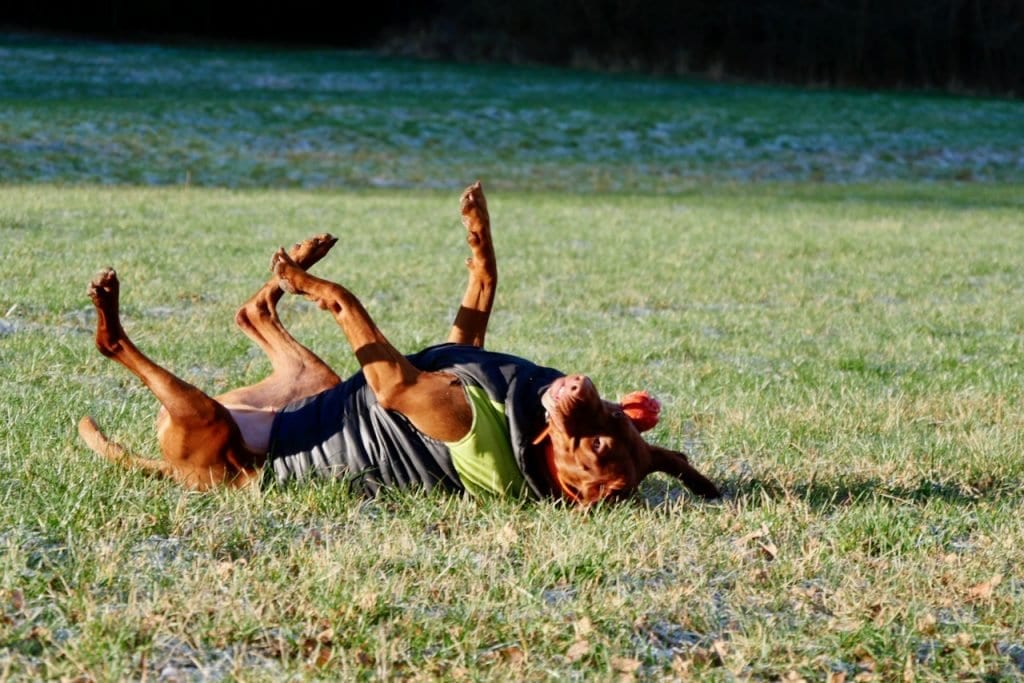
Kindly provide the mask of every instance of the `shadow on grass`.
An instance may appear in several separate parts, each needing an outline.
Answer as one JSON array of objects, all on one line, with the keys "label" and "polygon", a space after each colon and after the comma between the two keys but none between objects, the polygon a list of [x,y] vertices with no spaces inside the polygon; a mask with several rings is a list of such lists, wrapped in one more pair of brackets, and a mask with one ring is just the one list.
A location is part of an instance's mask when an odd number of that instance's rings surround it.
[{"label": "shadow on grass", "polygon": [[[895,504],[919,506],[934,501],[955,505],[974,505],[984,501],[996,501],[1018,505],[1024,504],[1024,491],[1017,482],[1003,481],[990,478],[975,482],[921,480],[909,485],[896,483],[876,478],[851,478],[841,480],[812,480],[808,482],[785,482],[774,479],[745,478],[716,480],[724,495],[725,504],[741,501],[745,507],[757,507],[773,502],[798,499],[816,512],[824,513],[851,506],[883,501]],[[696,504],[701,501],[679,483],[668,479],[659,478],[655,481],[645,482],[639,497],[643,504],[653,508],[664,507],[687,497]]]},{"label": "shadow on grass", "polygon": [[757,505],[759,501],[766,501],[793,498],[801,500],[816,512],[827,512],[840,508],[883,500],[898,504],[919,505],[934,501],[957,505],[974,505],[982,501],[1000,500],[1022,502],[1021,488],[1013,483],[993,480],[974,482],[921,480],[908,485],[875,478],[854,478],[849,479],[786,483],[775,480],[752,479],[739,482],[729,482],[724,485],[734,498],[743,498],[748,504]]}]

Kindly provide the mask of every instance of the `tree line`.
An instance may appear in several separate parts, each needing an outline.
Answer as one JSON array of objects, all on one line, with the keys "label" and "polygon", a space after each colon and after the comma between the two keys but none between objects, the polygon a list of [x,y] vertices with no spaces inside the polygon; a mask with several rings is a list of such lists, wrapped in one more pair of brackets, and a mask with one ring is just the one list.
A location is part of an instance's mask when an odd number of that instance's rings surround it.
[{"label": "tree line", "polygon": [[329,4],[301,0],[242,11],[205,0],[151,0],[145,3],[118,1],[68,3],[67,10],[55,11],[49,3],[7,0],[8,26],[89,33],[110,37],[184,37],[379,48],[426,57],[518,62],[834,86],[926,88],[1020,96],[1024,91],[1024,0],[518,0],[512,4],[489,0],[382,0],[353,7],[334,5],[332,17]]}]

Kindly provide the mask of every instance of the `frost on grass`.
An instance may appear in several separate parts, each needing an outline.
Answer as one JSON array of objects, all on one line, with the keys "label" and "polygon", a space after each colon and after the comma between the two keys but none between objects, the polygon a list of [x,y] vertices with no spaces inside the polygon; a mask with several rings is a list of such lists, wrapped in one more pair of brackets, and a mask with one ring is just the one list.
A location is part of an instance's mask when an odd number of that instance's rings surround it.
[{"label": "frost on grass", "polygon": [[137,667],[141,670],[149,670],[155,673],[156,680],[167,683],[183,683],[197,681],[226,680],[244,670],[249,675],[260,675],[270,679],[285,675],[279,660],[271,654],[266,656],[244,646],[231,646],[220,648],[199,648],[188,642],[172,636],[162,635],[154,639],[145,662],[138,657]]},{"label": "frost on grass", "polygon": [[1011,643],[1001,642],[997,644],[997,652],[1009,659],[1012,664],[1020,673],[1024,673],[1024,645],[1017,643]]},{"label": "frost on grass", "polygon": [[0,99],[18,102],[0,109],[0,181],[179,184],[237,187],[460,187],[466,178],[484,174],[512,187],[533,188],[541,177],[546,188],[599,191],[613,189],[667,190],[693,180],[854,182],[897,179],[1018,180],[1024,177],[1024,144],[1017,131],[1024,107],[1020,102],[857,93],[832,93],[542,71],[509,71],[387,60],[343,52],[262,53],[65,43],[29,43],[0,38],[6,74],[0,81]]}]

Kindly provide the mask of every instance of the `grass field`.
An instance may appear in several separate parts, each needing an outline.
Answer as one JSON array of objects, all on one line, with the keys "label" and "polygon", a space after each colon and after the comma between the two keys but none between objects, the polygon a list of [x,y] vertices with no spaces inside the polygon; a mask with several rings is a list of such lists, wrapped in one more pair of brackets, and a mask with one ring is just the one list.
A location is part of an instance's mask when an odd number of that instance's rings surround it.
[{"label": "grass field", "polygon": [[[411,63],[326,53],[109,46],[6,37],[0,47],[0,251],[6,268],[0,311],[0,679],[157,680],[407,679],[420,680],[1000,680],[1024,677],[1024,410],[1024,152],[1022,103],[903,94],[837,93],[510,69]],[[125,325],[143,350],[211,393],[261,378],[268,364],[230,322],[236,306],[262,281],[273,248],[327,229],[342,239],[317,272],[350,285],[398,347],[411,351],[444,337],[462,290],[464,245],[457,214],[458,190],[479,176],[488,190],[502,279],[488,345],[569,371],[584,370],[610,395],[644,387],[662,399],[665,415],[650,439],[683,449],[729,493],[721,504],[700,504],[667,478],[651,477],[633,502],[581,513],[547,503],[518,504],[399,493],[366,501],[331,483],[238,493],[193,494],[110,467],[78,444],[73,424],[86,413],[137,451],[155,455],[154,401],[138,382],[95,352],[85,284],[98,267],[113,264],[121,275]],[[355,365],[331,319],[303,302],[286,299],[281,311],[290,328],[342,372]]]}]

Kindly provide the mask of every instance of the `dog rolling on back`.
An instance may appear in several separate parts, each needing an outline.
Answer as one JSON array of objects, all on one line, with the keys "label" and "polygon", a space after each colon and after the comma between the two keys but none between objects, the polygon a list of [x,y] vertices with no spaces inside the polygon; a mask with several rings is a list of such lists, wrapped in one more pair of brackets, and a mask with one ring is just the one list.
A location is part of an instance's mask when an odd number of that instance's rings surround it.
[{"label": "dog rolling on back", "polygon": [[[119,316],[119,280],[112,268],[101,270],[87,290],[98,313],[96,343],[100,353],[126,367],[150,389],[162,406],[156,424],[162,459],[135,457],[103,434],[92,418],[82,418],[78,432],[91,449],[118,464],[173,478],[190,488],[236,487],[322,475],[344,478],[372,494],[382,487],[436,487],[473,494],[560,498],[582,506],[628,497],[648,474],[661,471],[676,477],[701,498],[717,498],[719,490],[693,467],[684,454],[648,443],[640,433],[657,422],[658,404],[642,392],[617,402],[603,399],[588,376],[560,372],[525,359],[483,349],[498,278],[486,200],[479,182],[462,193],[460,207],[470,251],[467,288],[446,342],[406,357],[392,346],[351,291],[307,272],[336,244],[334,236],[320,235],[273,254],[270,279],[237,311],[236,324],[266,353],[272,366],[268,378],[212,398],[148,358],[126,335]],[[285,292],[306,297],[335,318],[362,369],[345,381],[283,327],[275,308]]]}]

